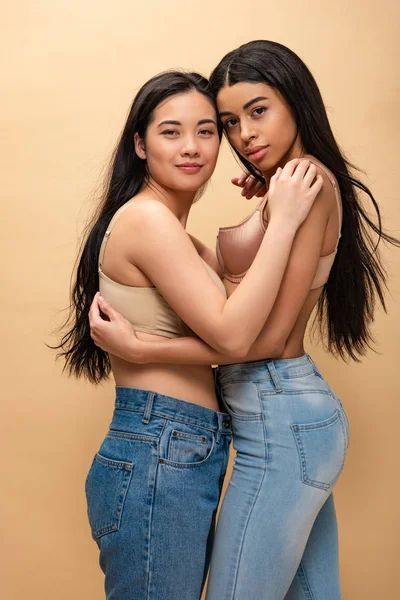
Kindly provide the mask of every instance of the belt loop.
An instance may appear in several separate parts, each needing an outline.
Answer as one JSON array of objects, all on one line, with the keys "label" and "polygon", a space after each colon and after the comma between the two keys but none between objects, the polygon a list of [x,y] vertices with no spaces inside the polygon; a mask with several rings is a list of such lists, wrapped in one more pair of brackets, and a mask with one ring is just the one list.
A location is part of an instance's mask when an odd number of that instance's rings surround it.
[{"label": "belt loop", "polygon": [[306,354],[307,358],[312,365],[316,368],[317,368],[317,365],[316,364],[310,355],[308,353]]},{"label": "belt loop", "polygon": [[266,365],[274,385],[276,393],[277,392],[283,392],[280,380],[274,364],[274,361],[270,360],[272,361],[266,361]]},{"label": "belt loop", "polygon": [[146,424],[149,423],[152,411],[153,402],[155,394],[154,392],[149,392],[147,396],[147,399],[143,417],[142,422]]},{"label": "belt loop", "polygon": [[215,440],[217,444],[220,442],[221,433],[223,418],[223,414],[222,414],[218,412],[217,414],[218,424],[218,428],[215,435]]}]

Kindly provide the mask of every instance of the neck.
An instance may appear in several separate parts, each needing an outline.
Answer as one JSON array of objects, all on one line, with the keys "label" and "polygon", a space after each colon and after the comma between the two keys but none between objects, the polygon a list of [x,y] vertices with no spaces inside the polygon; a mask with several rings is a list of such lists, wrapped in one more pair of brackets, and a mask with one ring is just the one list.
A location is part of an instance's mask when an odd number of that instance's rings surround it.
[{"label": "neck", "polygon": [[166,205],[182,224],[185,229],[189,214],[196,192],[194,191],[182,191],[170,189],[161,185],[153,179],[150,179],[146,184],[140,193],[144,197],[154,199],[154,198]]},{"label": "neck", "polygon": [[291,160],[297,158],[301,158],[306,152],[298,133],[293,143],[285,154],[277,164],[271,169],[262,173],[266,181],[267,185],[269,185],[270,180],[276,171],[278,167],[283,168],[287,162]]}]

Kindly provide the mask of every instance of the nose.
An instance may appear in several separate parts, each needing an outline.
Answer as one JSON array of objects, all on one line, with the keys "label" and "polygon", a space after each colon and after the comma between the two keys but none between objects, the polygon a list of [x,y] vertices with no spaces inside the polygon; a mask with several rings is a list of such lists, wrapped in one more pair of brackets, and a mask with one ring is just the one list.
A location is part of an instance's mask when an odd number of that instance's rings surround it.
[{"label": "nose", "polygon": [[199,149],[198,141],[196,137],[197,136],[187,136],[184,138],[184,142],[181,149],[181,155],[184,156],[189,156],[191,157],[198,156],[200,152]]},{"label": "nose", "polygon": [[253,128],[252,127],[252,123],[243,122],[241,123],[240,132],[240,136],[242,140],[243,141],[247,143],[256,138],[256,134]]}]

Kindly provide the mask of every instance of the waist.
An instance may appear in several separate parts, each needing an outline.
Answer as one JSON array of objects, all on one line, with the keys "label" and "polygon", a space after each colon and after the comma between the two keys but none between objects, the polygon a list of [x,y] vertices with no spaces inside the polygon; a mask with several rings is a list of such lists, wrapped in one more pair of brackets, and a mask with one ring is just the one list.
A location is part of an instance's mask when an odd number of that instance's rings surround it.
[{"label": "waist", "polygon": [[186,401],[205,406],[215,410],[218,406],[213,370],[210,366],[190,365],[176,365],[156,364],[134,365],[110,355],[112,370],[116,385],[135,388],[150,389],[158,393],[174,397]]},{"label": "waist", "polygon": [[275,379],[289,379],[306,376],[315,373],[315,365],[308,353],[296,358],[264,360],[246,363],[241,363],[229,365],[225,365],[218,367],[216,375],[218,380],[219,385],[225,385],[234,382],[244,381],[259,382],[271,381],[271,383],[276,383]]},{"label": "waist", "polygon": [[170,396],[147,390],[130,387],[125,387],[117,386],[116,391],[115,408],[125,411],[124,419],[129,420],[129,413],[135,414],[139,413],[143,414],[143,420],[152,415],[164,418],[206,428],[216,432],[227,433],[231,433],[230,426],[230,417],[225,413],[218,410],[214,410]]}]

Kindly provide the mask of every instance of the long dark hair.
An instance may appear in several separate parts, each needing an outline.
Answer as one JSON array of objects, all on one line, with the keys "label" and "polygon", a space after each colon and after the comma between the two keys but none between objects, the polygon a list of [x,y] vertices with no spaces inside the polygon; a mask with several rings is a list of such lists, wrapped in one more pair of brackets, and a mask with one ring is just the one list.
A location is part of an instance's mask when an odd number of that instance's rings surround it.
[{"label": "long dark hair", "polygon": [[[105,181],[103,196],[95,216],[87,228],[78,256],[75,280],[72,284],[70,314],[63,328],[64,332],[59,345],[52,348],[60,350],[58,356],[65,359],[64,369],[69,373],[78,377],[83,376],[94,383],[98,383],[110,374],[110,362],[107,353],[95,345],[91,337],[88,316],[90,306],[99,287],[98,268],[98,259],[100,247],[108,225],[115,213],[129,200],[139,192],[148,179],[147,164],[136,154],[133,135],[137,132],[141,138],[145,138],[147,127],[151,123],[155,109],[167,98],[194,90],[204,95],[210,102],[217,112],[215,98],[210,89],[208,80],[196,72],[166,71],[152,78],[141,87],[133,102],[124,128],[114,151]],[[222,126],[217,119],[219,136],[222,137]]]},{"label": "long dark hair", "polygon": [[[306,65],[293,51],[276,42],[261,40],[245,44],[227,54],[212,72],[209,82],[215,95],[226,85],[231,86],[240,82],[264,83],[279,91],[290,107],[296,121],[299,135],[306,151],[324,164],[335,176],[339,184],[343,206],[343,217],[342,234],[336,258],[328,280],[320,297],[317,310],[317,321],[326,335],[328,349],[342,358],[350,357],[355,360],[364,355],[373,342],[371,327],[377,298],[385,310],[384,292],[386,287],[386,274],[377,247],[381,239],[399,247],[400,242],[383,231],[379,208],[370,190],[351,173],[356,169],[345,157],[339,148],[331,129],[321,95],[315,80]],[[376,215],[376,224],[368,215],[357,196],[360,191],[366,194],[372,202]],[[249,172],[262,182],[262,173],[233,148],[240,161]]]}]

